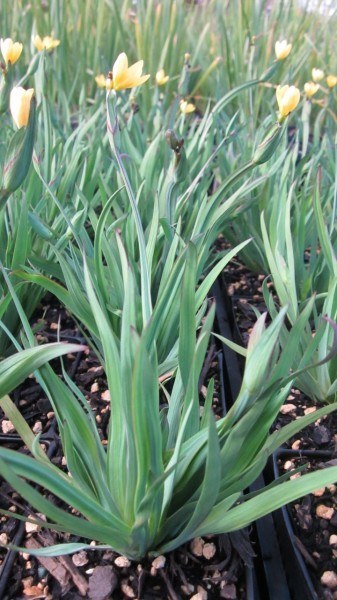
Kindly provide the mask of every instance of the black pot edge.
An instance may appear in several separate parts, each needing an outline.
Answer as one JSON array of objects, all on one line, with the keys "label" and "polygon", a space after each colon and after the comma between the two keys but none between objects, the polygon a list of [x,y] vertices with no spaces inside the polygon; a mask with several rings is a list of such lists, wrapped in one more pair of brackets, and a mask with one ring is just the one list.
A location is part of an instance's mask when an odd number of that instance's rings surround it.
[{"label": "black pot edge", "polygon": [[[10,577],[12,569],[15,563],[17,552],[13,550],[8,550],[0,570],[0,600],[2,599],[6,591],[7,583]],[[47,455],[49,459],[53,458],[57,450],[58,441],[58,437],[55,431],[56,421],[55,416],[46,434],[40,436],[40,441],[46,444],[47,448]],[[12,544],[16,545],[20,545],[24,536],[25,530],[25,522],[19,522]],[[15,443],[19,445],[24,444],[19,435],[3,434],[0,437],[0,441],[3,442]],[[84,352],[79,352],[76,357],[68,372],[69,377],[73,377],[80,363],[83,353]],[[63,340],[71,341],[71,336],[64,336]]]},{"label": "black pot edge", "polygon": [[[291,600],[291,597],[281,555],[277,534],[272,515],[268,515],[254,522],[253,531],[253,545],[259,550],[254,562],[253,573],[247,575],[247,584],[251,578],[255,582],[255,596],[247,595],[247,599],[260,598],[272,600]],[[216,324],[218,331],[221,335],[234,341],[240,343],[239,335],[234,316],[231,299],[228,295],[223,275],[220,276],[212,287],[212,294],[216,301]],[[223,343],[222,347],[224,358],[224,374],[226,397],[231,405],[237,396],[242,382],[240,359],[236,353]],[[250,493],[265,486],[264,475],[262,473],[249,489]]]},{"label": "black pot edge", "polygon": [[[284,506],[273,513],[276,530],[277,530],[284,563],[288,576],[288,583],[295,600],[320,600],[315,589],[309,572],[305,562],[295,543],[295,534],[287,506]],[[281,448],[271,456],[268,462],[267,470],[270,480],[279,477],[279,471],[277,461],[279,457],[290,458],[297,456],[301,458],[309,455],[311,459],[315,454],[317,458],[326,458],[327,454],[322,451],[308,451],[309,454],[304,451],[291,451],[285,448]]]}]

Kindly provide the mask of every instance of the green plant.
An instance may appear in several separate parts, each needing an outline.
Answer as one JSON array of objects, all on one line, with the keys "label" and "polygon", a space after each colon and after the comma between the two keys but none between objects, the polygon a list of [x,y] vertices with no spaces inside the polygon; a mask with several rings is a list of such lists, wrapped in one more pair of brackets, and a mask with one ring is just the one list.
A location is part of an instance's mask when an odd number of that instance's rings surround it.
[{"label": "green plant", "polygon": [[[64,543],[32,552],[41,555],[55,555],[69,553],[89,547],[88,540],[98,541],[97,549],[109,547],[133,559],[169,551],[197,535],[234,531],[301,495],[336,480],[337,468],[333,467],[261,490],[253,498],[242,493],[262,470],[270,453],[304,426],[336,408],[336,403],[301,418],[270,435],[269,429],[292,384],[294,374],[289,376],[293,349],[305,323],[302,318],[296,322],[284,349],[280,352],[278,339],[285,311],[265,330],[265,315],[258,320],[251,335],[242,387],[238,399],[226,417],[215,422],[212,412],[213,380],[209,384],[203,413],[200,417],[198,381],[212,327],[214,305],[206,314],[196,339],[196,318],[189,308],[194,301],[197,265],[195,247],[189,244],[185,262],[179,303],[180,327],[178,366],[169,389],[159,385],[156,346],[158,318],[152,318],[141,335],[137,335],[134,308],[135,287],[132,273],[125,264],[124,279],[126,290],[122,315],[121,340],[117,341],[106,316],[106,309],[95,292],[89,272],[85,268],[85,286],[104,348],[105,369],[111,400],[111,414],[107,446],[102,445],[90,406],[73,383],[61,381],[48,366],[40,367],[38,378],[50,398],[58,423],[67,468],[65,473],[37,453],[35,443],[30,446],[33,457],[0,448],[0,473],[34,508],[46,516],[47,522],[34,516],[29,519],[43,527],[84,537],[84,543]],[[40,484],[63,503],[71,506],[77,514],[71,514],[47,498],[28,482]],[[19,520],[26,518],[14,513]]]}]

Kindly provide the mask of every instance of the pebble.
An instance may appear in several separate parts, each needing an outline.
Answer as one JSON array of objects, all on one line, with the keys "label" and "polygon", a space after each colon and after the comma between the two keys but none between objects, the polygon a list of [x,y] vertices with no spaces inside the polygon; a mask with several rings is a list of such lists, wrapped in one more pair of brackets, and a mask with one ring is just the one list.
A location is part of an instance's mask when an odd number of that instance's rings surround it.
[{"label": "pebble", "polygon": [[330,536],[329,540],[329,544],[332,545],[337,545],[337,535],[335,534],[334,534]]},{"label": "pebble", "polygon": [[220,592],[220,597],[229,600],[236,600],[237,597],[236,588],[234,584],[230,584],[223,587]]},{"label": "pebble", "polygon": [[215,555],[216,551],[216,547],[214,543],[208,543],[204,544],[202,552],[203,556],[208,560],[209,560]]},{"label": "pebble", "polygon": [[126,568],[130,566],[131,565],[131,561],[126,557],[122,556],[118,556],[115,560],[114,563],[117,567],[122,568]]},{"label": "pebble", "polygon": [[37,434],[42,432],[42,423],[41,421],[37,421],[33,426],[32,429],[33,433]]},{"label": "pebble", "polygon": [[304,414],[307,415],[312,413],[316,411],[317,410],[316,407],[309,407],[305,409],[304,410]]},{"label": "pebble", "polygon": [[331,507],[326,506],[322,504],[320,505],[318,505],[316,509],[316,515],[321,518],[328,520],[330,520],[332,517],[334,513],[334,509]]},{"label": "pebble", "polygon": [[80,551],[72,556],[72,561],[74,564],[74,565],[78,567],[86,565],[89,561],[87,554],[85,551]]},{"label": "pebble", "polygon": [[313,492],[313,495],[316,497],[320,497],[324,495],[325,491],[325,487],[321,488],[319,488]]},{"label": "pebble", "polygon": [[203,539],[199,537],[196,537],[191,541],[190,546],[191,551],[193,555],[201,557],[203,554],[203,548],[205,543]]},{"label": "pebble", "polygon": [[21,582],[23,586],[24,589],[31,587],[33,583],[33,578],[32,576],[28,576],[30,577],[23,578]]},{"label": "pebble", "polygon": [[133,590],[131,586],[130,586],[126,583],[122,583],[121,586],[121,591],[129,598],[135,598],[135,595]]},{"label": "pebble", "polygon": [[99,386],[98,382],[94,382],[91,386],[90,390],[92,394],[93,393],[98,392],[99,390]]},{"label": "pebble", "polygon": [[31,533],[35,532],[39,530],[39,525],[34,523],[28,522],[26,522],[25,525],[25,530],[27,533]]},{"label": "pebble", "polygon": [[300,448],[301,444],[301,440],[295,440],[292,445],[291,448],[294,450],[298,450]]},{"label": "pebble", "polygon": [[12,422],[8,420],[2,420],[2,425],[1,423],[2,431],[5,434],[11,433],[15,431],[15,428]]},{"label": "pebble", "polygon": [[110,396],[110,392],[111,391],[107,390],[101,393],[101,399],[107,402],[110,402],[111,397]]},{"label": "pebble", "polygon": [[155,569],[162,569],[165,565],[166,561],[166,557],[162,555],[160,555],[153,560],[152,565]]},{"label": "pebble", "polygon": [[294,465],[293,461],[289,460],[284,463],[284,469],[286,470],[290,470],[294,468],[295,468],[295,463]]},{"label": "pebble", "polygon": [[208,596],[207,592],[200,586],[198,586],[198,592],[192,596],[191,595],[190,600],[207,600]]},{"label": "pebble", "polygon": [[0,543],[3,544],[7,544],[8,542],[8,535],[5,533],[1,533],[0,536]]},{"label": "pebble", "polygon": [[320,580],[322,584],[330,589],[334,589],[337,588],[337,573],[333,571],[325,571],[322,575]]},{"label": "pebble", "polygon": [[280,413],[284,415],[285,415],[296,410],[296,406],[294,404],[288,403],[283,405],[282,405],[280,409]]}]

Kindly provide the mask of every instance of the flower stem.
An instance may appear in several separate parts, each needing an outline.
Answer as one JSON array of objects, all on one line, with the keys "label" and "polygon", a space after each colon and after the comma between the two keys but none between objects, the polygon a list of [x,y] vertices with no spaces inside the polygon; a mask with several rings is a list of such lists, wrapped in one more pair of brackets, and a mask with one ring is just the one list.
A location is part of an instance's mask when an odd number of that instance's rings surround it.
[{"label": "flower stem", "polygon": [[130,181],[123,163],[122,158],[117,143],[116,135],[118,130],[118,118],[113,103],[109,102],[110,91],[107,91],[106,101],[107,109],[107,124],[109,140],[128,195],[135,221],[136,228],[139,247],[140,259],[141,285],[142,313],[144,327],[148,322],[152,313],[152,308],[150,282],[149,270],[146,253],[146,245],[143,227],[135,196],[132,189]]}]

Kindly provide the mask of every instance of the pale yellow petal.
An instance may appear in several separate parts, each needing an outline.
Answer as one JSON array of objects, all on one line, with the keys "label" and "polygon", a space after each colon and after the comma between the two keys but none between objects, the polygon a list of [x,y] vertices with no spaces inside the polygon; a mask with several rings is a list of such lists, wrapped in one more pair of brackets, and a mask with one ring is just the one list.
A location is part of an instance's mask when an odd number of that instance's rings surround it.
[{"label": "pale yellow petal", "polygon": [[276,90],[276,96],[279,108],[281,110],[280,105],[281,107],[282,100],[284,95],[289,88],[289,86],[287,85],[281,86],[279,85]]},{"label": "pale yellow petal", "polygon": [[8,58],[7,58],[10,51],[13,43],[10,37],[5,39],[1,39],[1,52],[5,61],[6,64],[8,64]]},{"label": "pale yellow petal", "polygon": [[33,43],[36,48],[39,52],[43,51],[44,48],[42,40],[40,36],[39,35],[35,35],[35,36],[33,39]]},{"label": "pale yellow petal", "polygon": [[127,57],[125,53],[121,53],[117,58],[113,66],[112,73],[113,71],[113,77],[114,85],[116,85],[115,89],[122,89],[119,86],[120,82],[125,78],[126,72],[128,68],[128,61]]},{"label": "pale yellow petal", "polygon": [[106,86],[106,77],[104,74],[100,74],[95,77],[95,81],[98,87],[105,88]]},{"label": "pale yellow petal", "polygon": [[128,79],[133,79],[131,78],[138,79],[140,76],[141,78],[143,67],[144,62],[145,61],[142,60],[138,61],[132,65],[127,69],[127,73]]},{"label": "pale yellow petal", "polygon": [[27,126],[29,120],[30,108],[31,99],[34,93],[34,89],[33,88],[26,90],[21,87],[14,87],[11,92],[10,97],[10,110],[14,121],[18,128],[22,127]]},{"label": "pale yellow petal", "polygon": [[21,43],[17,42],[14,43],[11,38],[6,38],[5,40],[1,39],[1,51],[7,67],[9,63],[13,65],[16,63],[20,56],[22,52],[23,46]]},{"label": "pale yellow petal", "polygon": [[313,68],[312,71],[312,76],[313,82],[317,83],[317,82],[322,80],[324,77],[324,71],[320,69],[317,68]]},{"label": "pale yellow petal", "polygon": [[315,93],[316,94],[319,89],[319,84],[312,82],[306,82],[304,86],[304,90],[306,94],[308,97],[312,97]]},{"label": "pale yellow petal", "polygon": [[337,85],[337,77],[332,75],[328,75],[326,79],[328,87],[331,88]]}]

